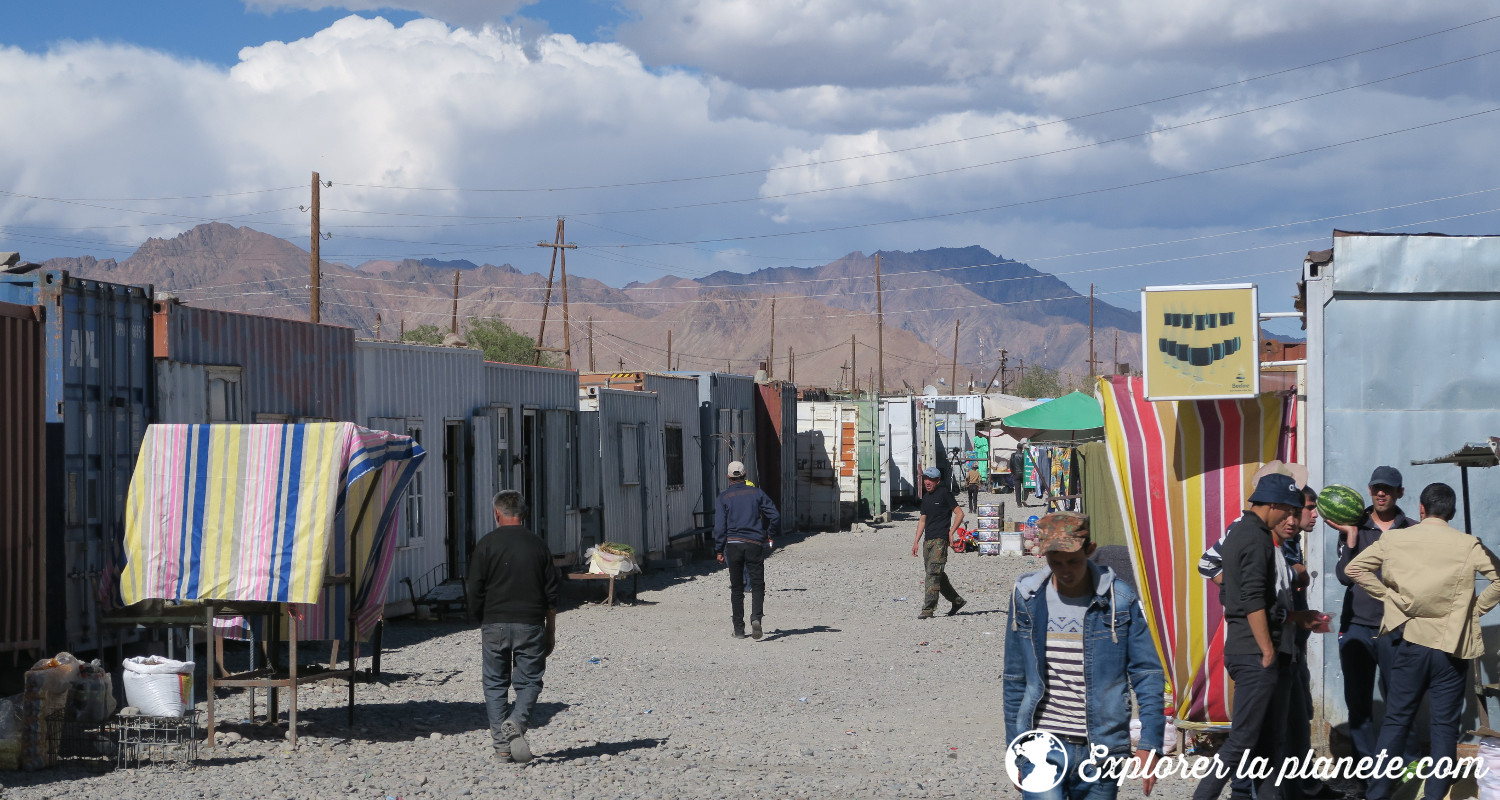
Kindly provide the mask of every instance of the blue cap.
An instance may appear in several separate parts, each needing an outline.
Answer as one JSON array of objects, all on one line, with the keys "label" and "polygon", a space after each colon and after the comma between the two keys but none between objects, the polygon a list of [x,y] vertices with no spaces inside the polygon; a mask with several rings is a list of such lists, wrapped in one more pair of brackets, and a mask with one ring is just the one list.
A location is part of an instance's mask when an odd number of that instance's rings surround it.
[{"label": "blue cap", "polygon": [[1298,489],[1295,479],[1288,475],[1272,473],[1262,476],[1248,501],[1257,504],[1279,504],[1300,508],[1303,503],[1303,495]]},{"label": "blue cap", "polygon": [[939,479],[941,475],[940,471],[935,467],[928,467],[922,473],[923,477],[931,479]]},{"label": "blue cap", "polygon": [[1398,489],[1402,488],[1402,476],[1399,470],[1390,466],[1379,466],[1373,470],[1368,485],[1372,486],[1383,485]]}]

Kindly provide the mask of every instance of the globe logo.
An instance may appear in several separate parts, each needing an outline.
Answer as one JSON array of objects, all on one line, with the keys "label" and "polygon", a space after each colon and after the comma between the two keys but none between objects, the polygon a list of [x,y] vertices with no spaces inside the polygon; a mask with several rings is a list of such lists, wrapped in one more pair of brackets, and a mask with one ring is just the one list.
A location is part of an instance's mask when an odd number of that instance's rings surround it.
[{"label": "globe logo", "polygon": [[1049,791],[1061,783],[1067,768],[1067,755],[1060,740],[1048,731],[1032,730],[1021,734],[1010,743],[1005,755],[1005,769],[1012,783],[1024,792],[1041,793]]}]

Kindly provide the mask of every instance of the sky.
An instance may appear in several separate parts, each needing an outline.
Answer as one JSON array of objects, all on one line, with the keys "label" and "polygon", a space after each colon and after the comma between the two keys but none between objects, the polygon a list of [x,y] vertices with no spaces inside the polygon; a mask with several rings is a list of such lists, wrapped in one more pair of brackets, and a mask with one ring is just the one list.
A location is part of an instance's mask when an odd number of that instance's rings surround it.
[{"label": "sky", "polygon": [[55,256],[127,257],[147,236],[170,237],[209,219],[253,227],[307,245],[311,172],[321,174],[322,257],[354,265],[370,259],[465,259],[544,271],[557,216],[566,217],[570,272],[611,283],[825,263],[848,253],[976,245],[1056,274],[1077,290],[1134,309],[1144,285],[1257,282],[1264,311],[1288,310],[1305,252],[1330,247],[1332,229],[1500,234],[1500,52],[1500,6],[1450,0],[1370,0],[1364,3],[1198,0],[1117,3],[921,0],[407,0],[400,4],[306,0],[171,0],[132,4],[94,0],[0,6],[0,247],[36,261]]}]

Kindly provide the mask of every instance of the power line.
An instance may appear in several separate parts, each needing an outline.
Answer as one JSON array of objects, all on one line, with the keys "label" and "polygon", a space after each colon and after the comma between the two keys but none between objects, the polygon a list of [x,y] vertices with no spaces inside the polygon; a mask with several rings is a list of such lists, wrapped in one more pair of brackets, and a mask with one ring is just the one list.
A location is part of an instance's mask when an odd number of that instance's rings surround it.
[{"label": "power line", "polygon": [[1500,14],[1390,43],[1213,86],[1046,122],[988,133],[879,152],[789,165],[697,176],[567,187],[497,188],[421,187],[352,183],[347,181],[341,185],[372,189],[431,192],[515,193],[576,191],[636,187],[737,177],[819,166],[861,159],[882,157],[1038,129],[1132,109],[1243,85],[1411,43],[1500,19]]}]

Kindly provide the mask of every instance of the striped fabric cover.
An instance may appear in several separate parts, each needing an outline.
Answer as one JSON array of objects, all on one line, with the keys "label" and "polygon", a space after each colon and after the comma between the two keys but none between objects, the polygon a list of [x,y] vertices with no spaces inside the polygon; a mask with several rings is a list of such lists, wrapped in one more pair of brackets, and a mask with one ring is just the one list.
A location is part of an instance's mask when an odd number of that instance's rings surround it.
[{"label": "striped fabric cover", "polygon": [[1274,458],[1282,441],[1284,401],[1269,392],[1251,400],[1147,402],[1141,378],[1114,376],[1099,380],[1110,461],[1117,478],[1131,552],[1146,615],[1167,673],[1169,706],[1182,721],[1222,724],[1229,720],[1231,688],[1223,663],[1224,619],[1216,588],[1196,572],[1197,559],[1242,513],[1253,473],[1265,462]]},{"label": "striped fabric cover", "polygon": [[[130,485],[126,511],[126,564],[121,580],[126,604],[148,599],[258,601],[302,604],[303,639],[344,638],[350,600],[347,585],[324,586],[324,576],[344,576],[355,563],[357,628],[365,633],[380,617],[390,570],[401,494],[425,454],[410,438],[363,429],[349,422],[288,425],[153,425],[148,427]],[[351,530],[367,495],[372,495],[358,531]],[[358,552],[348,552],[352,533]]]}]

